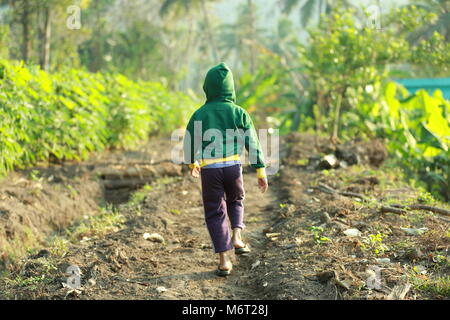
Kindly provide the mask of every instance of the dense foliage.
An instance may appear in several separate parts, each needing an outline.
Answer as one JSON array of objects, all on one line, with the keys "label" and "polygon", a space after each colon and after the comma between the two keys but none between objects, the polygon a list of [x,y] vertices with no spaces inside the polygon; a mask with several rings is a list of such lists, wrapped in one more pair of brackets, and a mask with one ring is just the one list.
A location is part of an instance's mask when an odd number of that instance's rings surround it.
[{"label": "dense foliage", "polygon": [[166,132],[184,123],[195,105],[187,95],[170,91],[160,83],[152,82],[134,82],[121,75],[109,75],[95,74],[73,69],[51,75],[35,67],[27,67],[22,64],[0,61],[0,175],[17,167],[22,167],[48,158],[65,159],[85,159],[91,151],[103,150],[108,147],[133,147],[153,133]]},{"label": "dense foliage", "polygon": [[427,11],[414,7],[396,9],[384,18],[385,29],[381,30],[357,22],[354,10],[336,7],[314,27],[309,31],[310,37],[306,45],[298,44],[294,53],[285,50],[266,58],[264,62],[267,73],[262,70],[241,77],[238,97],[243,98],[244,106],[252,110],[256,104],[272,117],[267,119],[281,126],[282,132],[293,130],[305,131],[314,129],[317,134],[329,133],[333,141],[360,138],[383,138],[396,164],[404,168],[411,178],[419,178],[433,194],[450,199],[449,188],[450,153],[449,102],[445,100],[439,90],[432,95],[423,90],[411,95],[403,88],[391,80],[399,75],[408,76],[405,70],[424,69],[438,69],[444,74],[450,72],[450,45],[438,32],[413,44],[406,38],[411,32],[421,29],[425,23],[431,23],[434,16]]},{"label": "dense foliage", "polygon": [[377,99],[360,96],[359,101],[356,97],[351,103],[355,106],[354,111],[346,113],[343,118],[343,123],[348,129],[347,134],[358,135],[362,134],[384,138],[391,155],[406,171],[410,177],[417,177],[425,183],[428,190],[449,200],[450,194],[450,102],[442,97],[442,92],[438,89],[431,95],[423,89],[411,95],[401,86],[393,82],[389,82],[383,85],[377,85],[367,90]]}]

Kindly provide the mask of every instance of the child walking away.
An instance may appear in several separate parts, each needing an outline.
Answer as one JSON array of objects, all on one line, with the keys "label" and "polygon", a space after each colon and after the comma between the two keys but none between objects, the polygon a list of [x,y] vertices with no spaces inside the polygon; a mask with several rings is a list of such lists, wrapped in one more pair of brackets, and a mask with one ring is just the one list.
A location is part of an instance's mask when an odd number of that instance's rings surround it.
[{"label": "child walking away", "polygon": [[[219,254],[219,265],[216,271],[218,276],[228,276],[233,268],[227,252],[233,249],[236,255],[249,253],[251,248],[241,239],[241,230],[245,228],[244,221],[244,191],[241,162],[241,157],[244,147],[248,151],[250,165],[256,169],[258,185],[262,193],[266,192],[268,187],[262,150],[256,132],[249,114],[242,108],[235,104],[236,100],[233,77],[231,71],[225,64],[221,63],[209,70],[206,76],[203,88],[207,99],[205,104],[195,112],[189,121],[184,139],[184,159],[190,168],[190,172],[193,177],[201,176],[202,192],[206,226],[210,235],[215,253]],[[230,235],[229,221],[231,224],[232,234]]]}]

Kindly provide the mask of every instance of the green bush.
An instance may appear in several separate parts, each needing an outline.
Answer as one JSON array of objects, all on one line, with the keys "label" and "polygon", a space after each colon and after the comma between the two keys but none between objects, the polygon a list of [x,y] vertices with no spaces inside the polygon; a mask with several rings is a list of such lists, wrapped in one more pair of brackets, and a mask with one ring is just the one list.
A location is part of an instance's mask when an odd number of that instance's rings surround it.
[{"label": "green bush", "polygon": [[423,89],[414,94],[410,95],[405,88],[398,84],[389,81],[384,83],[379,82],[375,84],[368,90],[348,90],[348,99],[352,106],[351,111],[347,111],[342,117],[343,134],[347,137],[362,136],[379,137],[385,140],[390,154],[394,156],[396,163],[401,165],[411,177],[418,177],[425,185],[428,190],[436,195],[440,194],[445,200],[450,200],[450,102],[444,98],[441,91],[437,90],[431,95]]},{"label": "green bush", "polygon": [[134,82],[121,75],[110,75],[94,74],[79,70],[71,69],[59,73],[49,74],[36,67],[25,66],[21,63],[0,60],[0,176],[16,168],[21,168],[51,157],[63,160],[73,159],[78,160],[85,159],[90,152],[103,150],[110,147],[135,147],[151,134],[166,132],[184,124],[195,106],[192,99],[184,94],[169,91],[165,86],[156,82]]}]

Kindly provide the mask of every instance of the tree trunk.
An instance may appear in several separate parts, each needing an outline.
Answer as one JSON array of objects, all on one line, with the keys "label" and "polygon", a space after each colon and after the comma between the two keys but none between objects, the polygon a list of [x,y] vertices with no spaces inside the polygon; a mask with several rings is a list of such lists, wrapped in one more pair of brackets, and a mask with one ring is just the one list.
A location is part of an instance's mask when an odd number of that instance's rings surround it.
[{"label": "tree trunk", "polygon": [[52,8],[49,7],[45,8],[44,17],[44,30],[43,37],[44,35],[43,41],[41,61],[40,66],[41,64],[41,69],[46,70],[44,71],[49,71],[50,67],[50,63],[51,43],[51,34],[52,30],[51,25],[51,9]]},{"label": "tree trunk", "polygon": [[31,43],[30,26],[30,22],[31,10],[29,0],[23,0],[22,3],[23,7],[22,8],[21,16],[22,32],[22,58],[24,62],[28,62],[30,57],[31,51]]},{"label": "tree trunk", "polygon": [[344,92],[338,96],[335,109],[335,115],[333,128],[333,132],[332,137],[333,141],[337,141],[338,136],[340,113],[342,102]]},{"label": "tree trunk", "polygon": [[248,2],[249,17],[250,29],[250,36],[251,40],[250,45],[250,70],[252,74],[255,72],[256,66],[256,60],[255,62],[256,56],[255,47],[254,43],[255,39],[255,28],[254,9],[252,0],[247,0]]},{"label": "tree trunk", "polygon": [[192,45],[193,25],[194,25],[193,21],[193,17],[189,14],[189,25],[187,41],[187,45],[184,64],[186,67],[186,75],[184,81],[184,88],[182,89],[186,90],[189,86],[190,65],[191,58],[192,52]]},{"label": "tree trunk", "polygon": [[93,44],[92,53],[89,70],[92,72],[98,72],[101,67],[103,57],[101,47],[101,36],[102,32],[101,28],[101,13],[100,15],[101,6],[97,0],[93,8],[95,11],[95,16],[96,20],[93,28],[94,32],[93,39]]},{"label": "tree trunk", "polygon": [[201,3],[204,17],[207,31],[208,36],[210,43],[211,48],[214,60],[218,63],[219,57],[217,47],[215,43],[213,35],[211,26],[209,22],[209,18],[206,6],[205,0],[201,0]]},{"label": "tree trunk", "polygon": [[316,104],[313,104],[313,112],[315,120],[315,145],[318,149],[319,145],[319,136],[322,132],[322,115],[321,106],[323,105],[324,99],[323,93],[321,92],[321,88],[316,84],[315,86]]}]

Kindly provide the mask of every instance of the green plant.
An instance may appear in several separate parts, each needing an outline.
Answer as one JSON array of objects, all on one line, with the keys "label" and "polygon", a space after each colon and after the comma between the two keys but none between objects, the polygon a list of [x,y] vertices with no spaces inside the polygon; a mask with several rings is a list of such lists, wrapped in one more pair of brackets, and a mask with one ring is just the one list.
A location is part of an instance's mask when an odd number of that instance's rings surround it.
[{"label": "green plant", "polygon": [[446,276],[431,278],[424,275],[417,276],[413,274],[410,276],[410,280],[414,287],[418,290],[442,297],[450,297],[450,276]]},{"label": "green plant", "polygon": [[139,204],[143,201],[144,201],[145,197],[147,194],[152,188],[150,185],[145,185],[143,188],[131,194],[131,199],[128,201],[127,205],[131,207],[133,207]]},{"label": "green plant", "polygon": [[364,250],[368,250],[369,251],[375,255],[380,255],[384,254],[384,252],[389,250],[389,248],[383,243],[383,239],[387,237],[387,235],[380,233],[376,233],[378,234],[371,234],[367,237],[362,238],[362,244],[361,248]]},{"label": "green plant", "polygon": [[431,193],[424,191],[420,192],[420,193],[418,197],[418,200],[424,203],[429,204],[433,204],[437,201],[436,200]]},{"label": "green plant", "polygon": [[49,279],[45,278],[45,275],[41,275],[43,276],[39,276],[25,277],[18,276],[13,280],[13,284],[20,287],[28,287],[31,289],[35,288],[35,285],[41,283],[45,281],[49,282]]},{"label": "green plant", "polygon": [[30,178],[34,181],[41,181],[42,179],[43,178],[38,175],[40,174],[38,170],[32,170],[30,173]]},{"label": "green plant", "polygon": [[[373,129],[378,136],[388,138],[387,148],[397,161],[402,166],[408,177],[418,176],[430,193],[450,200],[450,102],[444,99],[441,92],[437,91],[432,95],[421,89],[416,94],[408,96],[405,89],[393,83],[387,83],[383,90],[384,95],[380,102],[371,103],[367,105],[373,111],[367,114],[371,115],[372,119],[366,120],[366,124]],[[434,201],[431,197],[425,194],[423,196],[425,201]]]},{"label": "green plant", "polygon": [[151,134],[166,132],[184,124],[195,106],[192,99],[185,94],[169,91],[163,84],[156,82],[132,81],[121,75],[93,73],[72,69],[50,74],[32,66],[25,66],[21,63],[0,60],[0,151],[0,176],[17,168],[24,168],[42,160],[50,159],[69,160],[85,160],[91,152],[104,150],[109,147],[135,148]]},{"label": "green plant", "polygon": [[120,230],[125,222],[125,217],[112,207],[108,208],[103,208],[101,213],[95,216],[89,217],[72,228],[69,231],[68,237],[73,241],[77,241],[82,239],[85,237],[92,237],[96,238],[101,237],[108,233],[113,232]]},{"label": "green plant", "polygon": [[62,257],[66,255],[69,249],[69,241],[63,237],[59,236],[56,236],[50,240],[49,247],[50,247],[49,251],[50,251],[52,255],[60,257]]},{"label": "green plant", "polygon": [[323,235],[324,234],[324,230],[322,227],[312,226],[311,225],[310,230],[313,235],[314,241],[318,244],[323,244],[331,241],[331,239]]}]

